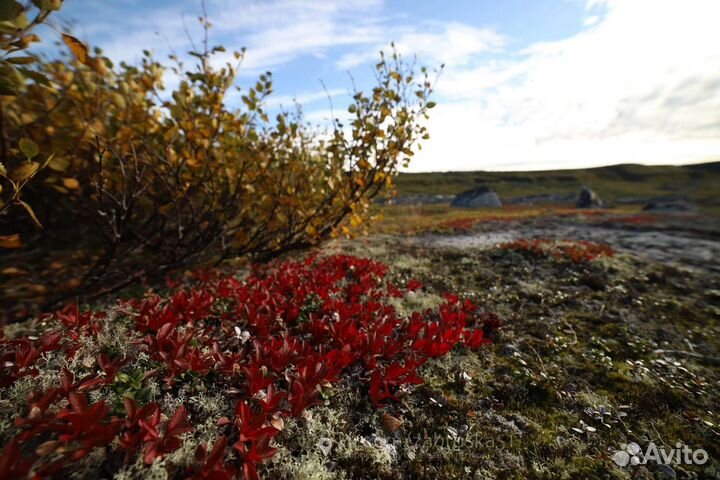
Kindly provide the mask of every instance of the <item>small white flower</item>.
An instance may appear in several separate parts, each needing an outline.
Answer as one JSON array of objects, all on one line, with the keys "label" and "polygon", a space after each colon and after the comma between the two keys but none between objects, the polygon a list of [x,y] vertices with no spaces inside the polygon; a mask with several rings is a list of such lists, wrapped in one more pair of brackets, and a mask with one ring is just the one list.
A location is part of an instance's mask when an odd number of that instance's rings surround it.
[{"label": "small white flower", "polygon": [[245,331],[242,330],[237,326],[234,327],[236,337],[241,340],[241,344],[242,344],[246,343],[250,338],[250,332],[245,330]]}]

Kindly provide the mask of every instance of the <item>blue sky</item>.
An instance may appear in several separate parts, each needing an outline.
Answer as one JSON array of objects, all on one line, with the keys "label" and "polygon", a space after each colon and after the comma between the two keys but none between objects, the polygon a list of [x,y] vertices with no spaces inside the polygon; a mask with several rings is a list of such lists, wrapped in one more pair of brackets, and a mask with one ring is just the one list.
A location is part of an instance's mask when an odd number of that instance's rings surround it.
[{"label": "blue sky", "polygon": [[[294,98],[300,102],[309,121],[322,124],[330,115],[330,106],[319,80],[326,84],[337,116],[348,102],[352,76],[360,89],[371,87],[372,69],[380,50],[394,40],[403,54],[417,56],[420,63],[431,67],[446,63],[435,97],[438,104],[427,124],[432,137],[410,165],[410,171],[463,170],[523,170],[585,167],[619,163],[678,164],[720,159],[720,1],[716,0],[414,0],[206,0],[206,6],[212,23],[211,42],[235,49],[245,46],[248,50],[237,84],[249,85],[260,72],[272,70],[276,87],[270,106],[291,106]],[[196,16],[201,12],[201,0],[68,0],[54,21],[72,22],[75,35],[94,46],[100,46],[112,60],[137,61],[144,48],[163,59],[172,48],[182,54],[190,49],[183,25],[199,40]]]}]

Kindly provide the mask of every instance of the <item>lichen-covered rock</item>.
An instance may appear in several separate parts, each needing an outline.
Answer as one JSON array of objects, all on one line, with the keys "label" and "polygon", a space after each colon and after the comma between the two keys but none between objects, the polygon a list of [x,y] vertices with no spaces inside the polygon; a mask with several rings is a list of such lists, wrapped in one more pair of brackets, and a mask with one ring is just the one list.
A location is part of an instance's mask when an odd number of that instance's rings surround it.
[{"label": "lichen-covered rock", "polygon": [[603,202],[597,194],[587,186],[583,186],[577,200],[576,207],[579,208],[603,208]]},{"label": "lichen-covered rock", "polygon": [[488,187],[483,186],[458,194],[451,203],[451,207],[470,208],[497,208],[502,206],[500,199],[496,193]]}]

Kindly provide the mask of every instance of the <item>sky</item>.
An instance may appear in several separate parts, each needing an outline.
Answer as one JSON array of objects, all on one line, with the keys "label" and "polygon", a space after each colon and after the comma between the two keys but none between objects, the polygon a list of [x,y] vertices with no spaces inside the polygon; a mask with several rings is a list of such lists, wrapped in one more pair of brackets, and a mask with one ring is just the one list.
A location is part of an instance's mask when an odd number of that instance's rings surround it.
[{"label": "sky", "polygon": [[[359,89],[371,89],[373,66],[379,58],[378,52],[394,41],[401,53],[431,68],[445,64],[433,98],[437,103],[427,124],[431,137],[412,160],[408,171],[489,170],[534,170],[590,167],[620,163],[681,164],[720,160],[720,0],[205,0],[211,23],[210,44],[223,44],[230,50],[246,47],[248,51],[237,80],[239,87],[251,85],[262,71],[272,71],[276,90],[269,102],[270,108],[292,108],[294,100],[302,105],[306,120],[319,125],[327,124],[332,112],[342,120],[354,81]],[[201,0],[65,0],[63,10],[53,18],[57,24],[70,23],[74,34],[92,46],[99,46],[112,61],[138,62],[144,48],[162,60],[173,50],[183,56],[192,48],[186,30],[195,41],[201,39],[197,18],[202,11]]]}]

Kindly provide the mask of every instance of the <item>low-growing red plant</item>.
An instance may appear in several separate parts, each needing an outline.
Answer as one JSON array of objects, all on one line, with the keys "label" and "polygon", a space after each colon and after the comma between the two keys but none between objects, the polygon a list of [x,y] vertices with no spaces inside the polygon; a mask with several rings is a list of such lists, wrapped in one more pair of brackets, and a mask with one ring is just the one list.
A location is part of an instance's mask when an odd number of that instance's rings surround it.
[{"label": "low-growing red plant", "polygon": [[451,231],[455,233],[466,233],[471,232],[478,220],[477,218],[462,218],[458,219],[450,220],[438,224],[436,228],[443,231],[447,230]]},{"label": "low-growing red plant", "polygon": [[633,215],[614,217],[602,220],[611,223],[615,223],[635,225],[646,225],[655,223],[662,218],[657,215],[651,214],[640,214],[638,215]]},{"label": "low-growing red plant", "polygon": [[499,247],[504,250],[509,250],[527,254],[535,257],[546,258],[546,257],[578,263],[589,262],[602,257],[608,257],[613,256],[615,252],[610,245],[580,240],[576,241],[562,240],[558,241],[548,239],[537,238],[533,239],[520,239],[500,244]]},{"label": "low-growing red plant", "polygon": [[143,440],[144,444],[144,454],[143,456],[145,463],[149,464],[153,463],[155,459],[178,449],[182,445],[179,435],[193,430],[187,419],[187,415],[184,405],[178,408],[170,419],[166,421],[162,421],[160,411],[157,407],[149,418],[139,419],[138,423],[144,432]]},{"label": "low-growing red plant", "polygon": [[[153,376],[163,381],[163,388],[172,393],[197,382],[223,389],[233,396],[227,414],[216,423],[223,433],[208,452],[207,444],[196,448],[196,465],[182,471],[182,476],[197,478],[258,478],[258,465],[276,453],[271,441],[282,431],[283,418],[297,417],[321,401],[321,394],[350,369],[361,379],[372,403],[377,406],[399,399],[405,386],[423,382],[418,370],[428,359],[444,355],[459,345],[475,350],[485,344],[500,321],[493,313],[483,312],[471,301],[447,294],[438,309],[412,312],[409,316],[400,316],[389,300],[424,288],[420,282],[410,278],[403,287],[386,280],[387,267],[377,261],[341,255],[255,267],[245,280],[209,270],[190,277],[193,286],[175,288],[165,295],[153,294],[120,302],[115,313],[132,318],[133,331],[127,332],[137,353],[154,362],[153,371],[140,372],[144,379]],[[148,465],[178,449],[193,427],[184,405],[165,417],[158,403],[124,397],[124,413],[117,417],[103,399],[90,404],[85,393],[93,390],[93,398],[101,398],[104,391],[139,367],[138,358],[101,353],[92,367],[97,371],[77,381],[70,371],[61,372],[59,386],[33,393],[28,400],[28,413],[15,421],[16,430],[0,453],[1,478],[60,476],[96,447],[119,454],[128,463],[139,457]],[[73,357],[82,336],[99,336],[108,317],[102,312],[81,312],[74,305],[54,314],[56,329],[39,336],[8,340],[0,335],[0,388],[7,388],[25,375],[39,375],[47,361],[44,353]]]}]

